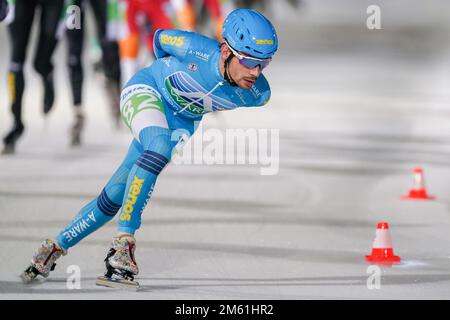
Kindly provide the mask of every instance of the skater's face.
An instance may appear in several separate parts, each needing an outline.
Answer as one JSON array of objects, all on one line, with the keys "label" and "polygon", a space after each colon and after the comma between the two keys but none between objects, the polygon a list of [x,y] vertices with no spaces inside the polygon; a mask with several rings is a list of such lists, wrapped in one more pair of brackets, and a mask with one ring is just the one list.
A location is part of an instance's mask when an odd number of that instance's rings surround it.
[{"label": "skater's face", "polygon": [[223,65],[226,60],[231,55],[233,56],[228,65],[228,74],[233,81],[242,89],[250,89],[253,85],[256,80],[260,75],[263,68],[267,66],[270,60],[258,60],[248,56],[242,53],[236,52],[230,47],[225,43],[221,48],[222,59],[221,64],[221,71],[225,72]]}]

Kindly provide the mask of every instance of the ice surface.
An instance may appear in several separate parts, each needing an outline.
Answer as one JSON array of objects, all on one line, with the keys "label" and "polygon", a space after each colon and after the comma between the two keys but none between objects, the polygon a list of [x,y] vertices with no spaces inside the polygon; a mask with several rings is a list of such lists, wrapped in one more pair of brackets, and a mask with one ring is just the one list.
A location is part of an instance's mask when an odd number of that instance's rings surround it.
[{"label": "ice surface", "polygon": [[[33,48],[29,48],[26,72],[27,87],[24,99],[25,135],[18,145],[16,156],[0,156],[0,298],[53,299],[433,299],[450,299],[450,214],[449,210],[450,170],[450,44],[448,40],[450,7],[447,1],[408,1],[382,2],[382,31],[365,29],[366,8],[373,1],[308,1],[295,13],[278,0],[273,13],[280,37],[280,51],[266,73],[274,92],[267,108],[234,111],[205,117],[204,128],[267,128],[280,130],[280,169],[278,175],[262,176],[257,165],[170,165],[161,175],[137,236],[137,258],[141,272],[138,279],[143,289],[138,293],[95,287],[95,278],[103,273],[103,260],[110,241],[117,231],[115,220],[70,250],[47,281],[31,287],[22,286],[18,275],[26,267],[33,252],[45,237],[54,237],[73,217],[84,204],[97,195],[123,157],[132,136],[125,129],[114,131],[101,79],[93,75],[86,61],[85,108],[88,118],[83,147],[76,149],[68,147],[68,131],[73,118],[66,66],[66,48],[64,43],[59,46],[55,57],[58,89],[55,110],[44,121],[40,104],[42,92],[39,79],[31,67]],[[381,289],[370,290],[366,285],[370,275],[364,258],[370,251],[378,221],[389,221],[395,253],[402,257],[403,264],[390,268],[382,267]],[[0,93],[0,127],[3,135],[11,124],[5,78],[9,57],[9,42],[5,26],[0,24]],[[424,168],[428,191],[438,199],[428,202],[409,202],[399,200],[413,184],[412,169],[417,166]],[[72,264],[81,267],[81,290],[67,290],[67,269]]]}]

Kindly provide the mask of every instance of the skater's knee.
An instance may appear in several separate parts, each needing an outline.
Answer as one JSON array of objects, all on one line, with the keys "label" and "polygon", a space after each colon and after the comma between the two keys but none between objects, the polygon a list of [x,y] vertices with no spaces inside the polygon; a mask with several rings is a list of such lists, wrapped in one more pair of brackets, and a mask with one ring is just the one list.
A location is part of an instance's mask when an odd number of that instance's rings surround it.
[{"label": "skater's knee", "polygon": [[9,71],[16,73],[23,73],[23,69],[24,61],[20,60],[21,61],[14,60],[10,62]]},{"label": "skater's knee", "polygon": [[169,161],[173,144],[171,138],[171,130],[167,128],[160,127],[154,126],[144,128],[140,133],[139,138],[145,151],[150,151],[157,154],[161,155],[165,160]]},{"label": "skater's knee", "polygon": [[126,185],[125,183],[117,184],[109,186],[108,185],[105,189],[109,199],[114,203],[118,205],[120,205],[122,202],[125,191]]},{"label": "skater's knee", "polygon": [[115,215],[118,211],[120,209],[125,192],[126,185],[129,172],[129,168],[128,168],[122,164],[116,171],[108,182],[98,199],[99,207],[105,214],[110,215]]},{"label": "skater's knee", "polygon": [[42,58],[36,58],[33,63],[33,66],[36,72],[42,76],[45,77],[52,71],[52,67],[51,63],[45,61],[44,62]]},{"label": "skater's knee", "polygon": [[45,69],[43,65],[40,61],[36,60],[35,60],[33,64],[33,66],[36,72],[42,76],[44,76],[44,69]]},{"label": "skater's knee", "polygon": [[69,68],[72,81],[75,80],[81,80],[83,76],[83,71],[81,61],[78,56],[72,55],[69,58],[68,64],[67,64]]}]

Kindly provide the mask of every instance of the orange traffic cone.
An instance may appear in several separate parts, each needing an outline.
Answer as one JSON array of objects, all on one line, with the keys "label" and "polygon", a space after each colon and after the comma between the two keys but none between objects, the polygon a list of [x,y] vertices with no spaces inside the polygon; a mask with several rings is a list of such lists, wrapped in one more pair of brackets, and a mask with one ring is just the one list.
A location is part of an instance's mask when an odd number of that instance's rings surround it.
[{"label": "orange traffic cone", "polygon": [[408,195],[405,195],[400,198],[403,199],[417,199],[428,200],[435,199],[435,197],[433,196],[429,196],[426,189],[424,180],[423,171],[421,168],[416,168],[414,171],[414,187],[410,190]]},{"label": "orange traffic cone", "polygon": [[387,222],[379,222],[377,226],[376,236],[372,248],[372,252],[370,256],[366,256],[366,261],[376,264],[387,265],[391,265],[400,262],[401,258],[394,255],[391,239],[389,232],[389,226]]}]

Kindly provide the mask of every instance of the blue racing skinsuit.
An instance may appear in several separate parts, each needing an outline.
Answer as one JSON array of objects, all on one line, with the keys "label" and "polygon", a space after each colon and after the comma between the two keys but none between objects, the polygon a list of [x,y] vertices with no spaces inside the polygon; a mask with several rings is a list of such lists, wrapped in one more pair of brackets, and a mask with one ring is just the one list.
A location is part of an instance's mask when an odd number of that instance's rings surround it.
[{"label": "blue racing skinsuit", "polygon": [[179,135],[173,135],[176,131],[181,130],[192,135],[195,130],[195,122],[200,121],[205,113],[214,111],[229,110],[239,107],[264,106],[270,98],[270,87],[262,73],[251,88],[247,90],[229,84],[220,73],[219,64],[221,55],[219,42],[196,33],[177,30],[157,30],[154,39],[154,49],[157,59],[152,65],[137,72],[124,87],[121,96],[121,111],[124,122],[130,129],[134,137],[126,156],[99,196],[83,207],[73,221],[58,235],[57,240],[61,247],[66,250],[113,218],[120,209],[119,222],[119,232],[134,234],[140,226],[142,213],[151,196],[157,177],[170,160],[172,150],[179,141]]}]

